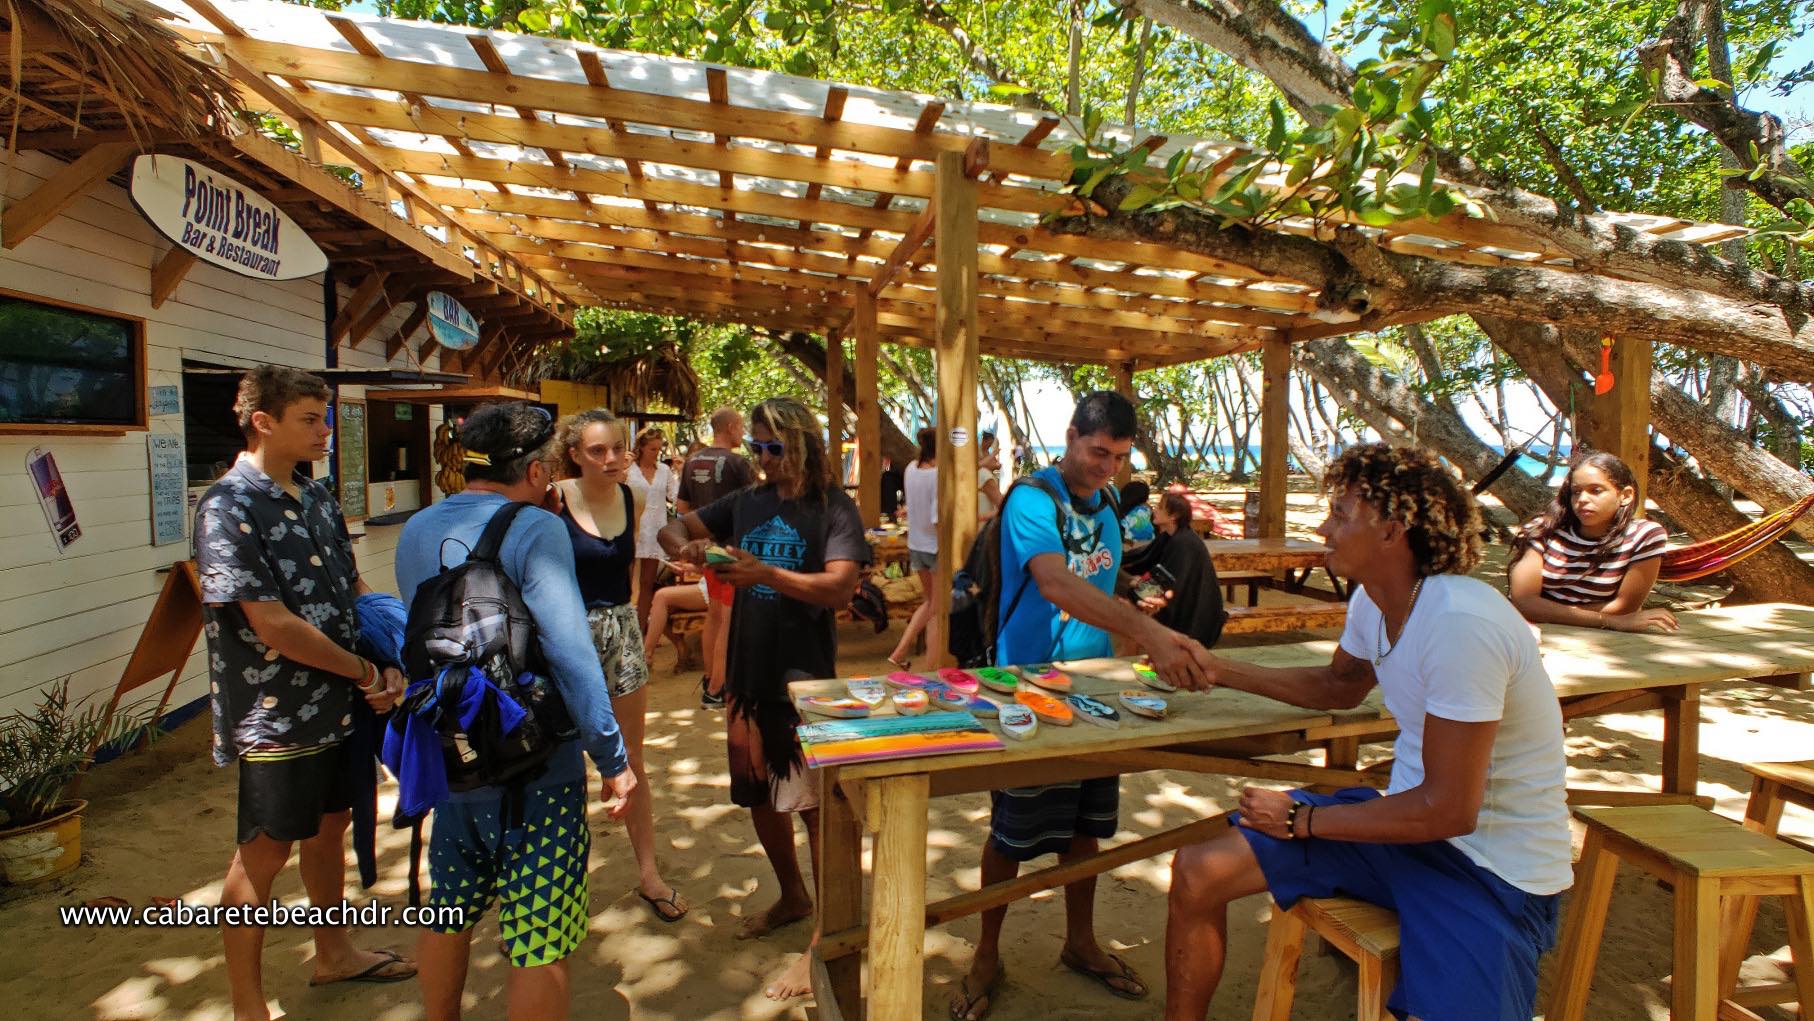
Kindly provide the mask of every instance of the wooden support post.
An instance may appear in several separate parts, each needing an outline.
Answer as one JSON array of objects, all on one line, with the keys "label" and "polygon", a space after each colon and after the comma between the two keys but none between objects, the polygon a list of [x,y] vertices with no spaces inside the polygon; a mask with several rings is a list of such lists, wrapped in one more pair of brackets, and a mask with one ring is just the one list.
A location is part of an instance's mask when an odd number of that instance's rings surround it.
[{"label": "wooden support post", "polygon": [[[852,802],[848,785],[839,781],[836,767],[821,770],[821,809],[819,813],[820,862],[816,872],[821,930],[829,934],[862,927],[863,919],[862,829],[858,817],[860,806]],[[821,947],[814,964],[815,996],[824,1014],[854,1021],[861,1018],[861,955],[855,952],[828,958]],[[826,988],[818,988],[821,967]]]},{"label": "wooden support post", "polygon": [[366,276],[340,309],[329,329],[328,342],[330,347],[337,347],[374,300],[379,300],[380,290],[389,276],[388,271],[374,271]]},{"label": "wooden support post", "polygon": [[877,830],[874,848],[874,878],[872,894],[870,1018],[874,1021],[922,1021],[923,970],[929,783],[925,773],[870,781],[879,787]]},{"label": "wooden support post", "polygon": [[1607,449],[1633,468],[1637,494],[1634,506],[1634,516],[1643,517],[1645,510],[1649,456],[1650,390],[1653,359],[1652,344],[1645,339],[1618,338],[1613,346],[1612,366],[1616,381],[1615,390],[1605,398],[1611,402],[1611,419],[1606,440]]},{"label": "wooden support post", "polygon": [[1266,339],[1262,344],[1263,383],[1261,421],[1261,453],[1259,537],[1282,538],[1285,534],[1286,512],[1290,357],[1288,341]]},{"label": "wooden support post", "polygon": [[1669,793],[1694,794],[1698,791],[1700,704],[1700,684],[1688,684],[1677,690],[1663,691],[1664,735],[1661,769],[1662,790]]},{"label": "wooden support post", "polygon": [[[931,594],[935,627],[949,618],[953,567],[963,559],[977,530],[977,381],[980,356],[977,305],[977,198],[975,182],[966,176],[964,153],[946,152],[938,154],[934,200],[937,265],[936,347],[938,456],[937,460],[938,556]],[[952,665],[940,626],[941,641],[931,651],[935,665]]]},{"label": "wooden support post", "polygon": [[828,462],[842,486],[845,477],[843,456],[844,442],[844,400],[843,387],[844,365],[843,338],[838,331],[829,331],[826,337],[826,367],[824,380],[826,396],[827,436],[827,452]]},{"label": "wooden support post", "polygon": [[11,251],[64,211],[92,186],[120,169],[137,147],[135,143],[127,141],[102,144],[90,149],[59,173],[45,181],[30,194],[8,203],[0,217],[0,246]]},{"label": "wooden support post", "polygon": [[[1132,403],[1137,403],[1133,381],[1134,365],[1132,361],[1123,361],[1114,365],[1115,383],[1115,390]],[[1115,482],[1118,487],[1126,487],[1131,477],[1132,470],[1131,457],[1129,461],[1124,463],[1116,475]]]},{"label": "wooden support post", "polygon": [[855,404],[857,424],[859,507],[865,527],[873,528],[880,525],[880,476],[881,470],[879,384],[879,350],[875,299],[860,289],[855,295],[851,327],[855,335]]},{"label": "wooden support post", "polygon": [[174,246],[165,252],[151,270],[150,300],[153,309],[161,308],[198,260],[192,253],[180,246]]}]

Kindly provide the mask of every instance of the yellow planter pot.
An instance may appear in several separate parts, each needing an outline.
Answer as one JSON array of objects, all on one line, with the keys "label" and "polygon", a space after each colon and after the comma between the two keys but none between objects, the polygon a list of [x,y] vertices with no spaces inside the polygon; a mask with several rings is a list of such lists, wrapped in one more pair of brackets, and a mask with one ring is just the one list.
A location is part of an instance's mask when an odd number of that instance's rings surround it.
[{"label": "yellow planter pot", "polygon": [[22,827],[0,830],[0,882],[10,885],[24,885],[59,877],[72,871],[80,864],[81,850],[80,839],[81,815],[88,802],[80,800],[66,803],[51,817]]}]

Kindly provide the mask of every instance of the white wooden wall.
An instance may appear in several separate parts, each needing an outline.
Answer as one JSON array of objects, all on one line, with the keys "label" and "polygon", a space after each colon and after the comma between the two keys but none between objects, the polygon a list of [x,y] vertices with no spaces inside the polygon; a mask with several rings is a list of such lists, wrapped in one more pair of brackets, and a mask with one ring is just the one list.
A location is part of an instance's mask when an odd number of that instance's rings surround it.
[{"label": "white wooden wall", "polygon": [[[32,706],[40,688],[67,675],[73,696],[112,692],[165,578],[156,569],[191,555],[188,542],[151,546],[146,434],[132,431],[123,437],[0,435],[0,715]],[[319,277],[278,283],[243,277],[204,263],[197,263],[160,309],[149,306],[150,268],[170,245],[139,216],[122,188],[103,182],[17,248],[0,251],[0,287],[146,319],[148,385],[180,384],[183,357],[233,364],[279,363],[304,368],[324,367],[322,286]],[[24,465],[34,446],[53,450],[84,534],[59,555]],[[0,185],[8,202],[28,194],[64,164],[39,153],[0,153]],[[397,527],[373,527],[354,545],[362,570],[375,588],[394,592],[392,568]],[[360,350],[340,349],[341,368],[383,367],[383,343],[405,318],[406,305],[373,330]],[[173,708],[205,696],[208,685],[200,641],[170,702]],[[154,416],[151,431],[182,435],[181,415]],[[343,397],[363,397],[363,387],[342,387]],[[128,697],[157,696],[155,683]],[[414,367],[405,355],[397,367]]]}]

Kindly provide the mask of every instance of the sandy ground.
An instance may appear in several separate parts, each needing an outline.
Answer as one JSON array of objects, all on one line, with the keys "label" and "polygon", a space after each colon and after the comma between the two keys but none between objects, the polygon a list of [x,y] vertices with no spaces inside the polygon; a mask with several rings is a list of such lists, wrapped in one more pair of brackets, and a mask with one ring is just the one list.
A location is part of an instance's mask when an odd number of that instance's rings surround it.
[{"label": "sandy ground", "polygon": [[[109,894],[143,905],[155,896],[214,903],[231,850],[235,801],[234,774],[207,764],[207,720],[201,717],[150,749],[95,771],[84,794],[93,800],[85,828],[87,862],[70,880],[29,891],[0,891],[0,1016],[35,1019],[224,1019],[230,1017],[219,935],[213,929],[71,928],[59,924],[58,908]],[[752,943],[733,939],[739,920],[769,903],[776,886],[745,814],[729,804],[721,712],[698,709],[695,673],[674,675],[672,651],[658,651],[649,718],[649,775],[657,791],[658,850],[666,874],[694,905],[678,925],[661,924],[633,893],[636,869],[622,827],[592,810],[591,933],[572,967],[575,1018],[690,1021],[809,1017],[810,1002],[772,1003],[761,989],[808,939],[805,924]],[[1003,1021],[1157,1017],[1168,856],[1127,866],[1103,877],[1096,902],[1099,936],[1149,980],[1156,995],[1144,1004],[1117,1000],[1056,964],[1063,924],[1062,898],[1054,891],[1014,906],[1002,948],[1009,975],[991,1017]],[[1749,784],[1735,762],[1807,758],[1814,697],[1763,688],[1712,693],[1705,699],[1702,793],[1715,796],[1721,813],[1739,815]],[[1628,872],[1618,883],[1589,1015],[1607,1021],[1664,1018],[1667,1014],[1671,911],[1667,891]],[[421,1017],[415,985],[307,987],[311,946],[306,930],[271,931],[265,955],[268,996],[293,1018],[350,1017],[395,1021]],[[1571,783],[1655,788],[1662,727],[1655,713],[1604,717],[1569,732]],[[1151,834],[1232,805],[1239,782],[1183,774],[1149,773],[1123,779],[1121,841]],[[988,800],[980,794],[934,801],[928,845],[931,899],[975,889]],[[1269,902],[1257,896],[1234,906],[1228,975],[1210,1017],[1247,1018],[1253,1001]],[[1308,952],[1301,968],[1297,1018],[1353,1018],[1353,968],[1337,957]],[[926,1018],[938,1018],[969,957],[978,922],[973,917],[927,934]],[[505,965],[495,951],[496,923],[481,923],[466,993],[470,1017],[502,1019]],[[381,879],[375,890],[349,896],[402,905],[407,879],[407,834],[380,829]],[[853,673],[879,669],[896,636],[847,625],[842,634],[842,667]],[[1763,909],[1755,948],[1782,956],[1786,940],[1780,910]],[[360,943],[408,950],[414,936],[402,927],[357,933]],[[1294,531],[1314,523],[1314,501],[1305,494],[1292,500]],[[304,899],[293,867],[280,877],[276,893],[287,903]],[[1814,836],[1814,821],[1792,811],[1787,830]],[[1772,966],[1761,958],[1748,966],[1765,976]],[[1546,993],[1554,956],[1543,971]]]}]

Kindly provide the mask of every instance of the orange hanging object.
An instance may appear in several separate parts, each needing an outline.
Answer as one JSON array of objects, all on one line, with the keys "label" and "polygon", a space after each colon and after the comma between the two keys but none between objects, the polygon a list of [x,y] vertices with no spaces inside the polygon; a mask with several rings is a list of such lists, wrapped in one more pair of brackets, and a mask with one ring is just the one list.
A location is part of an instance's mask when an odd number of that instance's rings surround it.
[{"label": "orange hanging object", "polygon": [[1601,358],[1599,371],[1594,380],[1594,391],[1596,395],[1603,395],[1609,392],[1614,388],[1615,380],[1611,370],[1611,354],[1614,341],[1610,335],[1601,337]]}]

